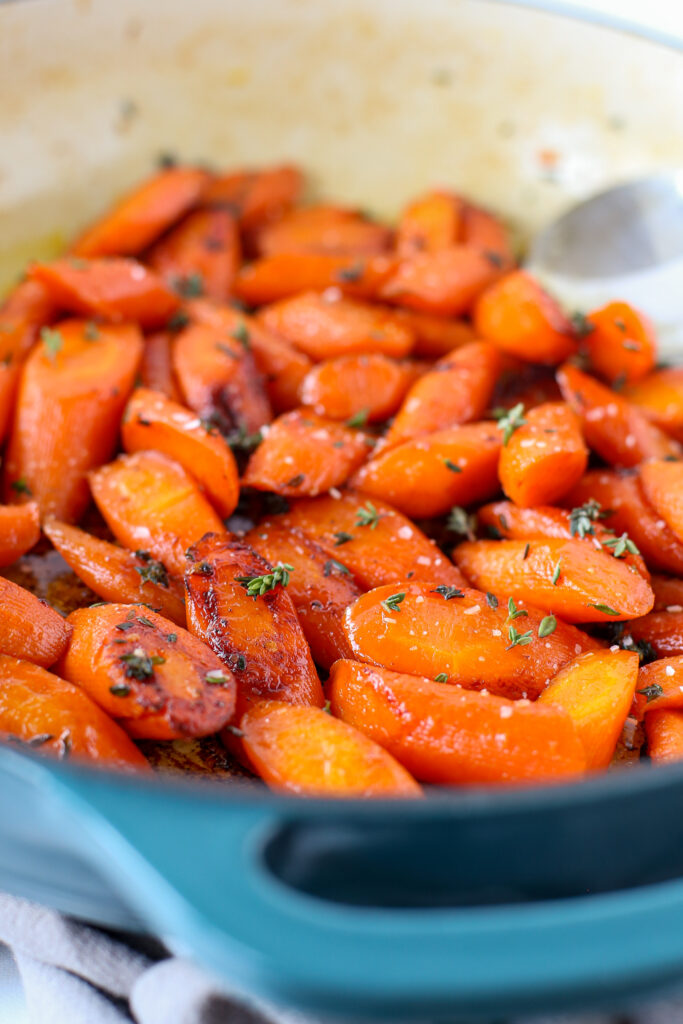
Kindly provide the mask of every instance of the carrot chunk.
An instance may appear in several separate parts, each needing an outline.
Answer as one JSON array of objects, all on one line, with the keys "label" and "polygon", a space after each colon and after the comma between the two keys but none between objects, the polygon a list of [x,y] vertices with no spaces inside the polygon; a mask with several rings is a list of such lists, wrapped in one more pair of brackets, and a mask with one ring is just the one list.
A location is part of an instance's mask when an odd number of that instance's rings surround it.
[{"label": "carrot chunk", "polygon": [[647,740],[647,751],[651,760],[655,762],[675,762],[683,759],[683,712],[672,710],[653,711],[645,717],[645,728]]},{"label": "carrot chunk", "polygon": [[677,606],[661,611],[654,611],[634,621],[629,624],[629,633],[637,644],[645,644],[652,648],[657,658],[665,658],[683,655],[683,612],[676,610]]},{"label": "carrot chunk", "polygon": [[412,353],[415,358],[439,359],[457,348],[476,340],[476,336],[468,321],[441,317],[406,309],[396,309],[397,319],[411,330],[415,339]]},{"label": "carrot chunk", "polygon": [[464,244],[480,250],[496,265],[503,269],[510,269],[514,264],[514,256],[508,231],[500,219],[488,211],[469,202],[465,202],[462,215],[461,232],[461,240]]},{"label": "carrot chunk", "polygon": [[261,256],[298,253],[328,254],[355,257],[362,257],[381,253],[389,249],[392,233],[385,227],[370,220],[357,211],[329,205],[316,205],[292,210],[260,230],[257,239],[257,250]]},{"label": "carrot chunk", "polygon": [[683,462],[673,462],[663,459],[646,462],[640,469],[640,478],[644,494],[656,512],[680,541],[683,541]]},{"label": "carrot chunk", "polygon": [[40,538],[40,525],[39,508],[36,502],[29,502],[23,505],[0,506],[0,567],[10,565],[34,546]]},{"label": "carrot chunk", "polygon": [[652,712],[664,709],[674,709],[683,710],[683,655],[663,658],[642,667],[639,673],[631,713],[636,719],[641,720]]},{"label": "carrot chunk", "polygon": [[588,317],[588,324],[592,328],[586,337],[586,345],[592,366],[596,373],[611,384],[637,381],[653,369],[656,359],[656,341],[654,327],[646,316],[625,302],[612,302],[598,310],[591,312]]},{"label": "carrot chunk", "polygon": [[9,501],[34,497],[43,516],[52,515],[68,521],[78,519],[86,508],[89,498],[86,473],[109,458],[116,443],[120,418],[133,383],[142,352],[142,339],[135,325],[97,326],[76,320],[69,320],[43,332],[43,340],[27,359],[21,380],[13,429],[5,465],[5,492]]},{"label": "carrot chunk", "polygon": [[312,368],[301,382],[299,394],[302,405],[313,408],[317,414],[338,420],[360,417],[362,421],[375,422],[384,420],[395,413],[409,388],[420,372],[419,366],[413,362],[393,360],[384,355],[383,354],[348,355],[324,361]]},{"label": "carrot chunk", "polygon": [[255,770],[271,788],[300,795],[342,797],[420,797],[421,789],[412,777],[389,753],[358,730],[317,708],[297,706],[276,701],[263,701],[252,707],[240,721],[244,747]]},{"label": "carrot chunk", "polygon": [[206,203],[226,205],[238,218],[241,226],[245,231],[253,231],[264,224],[281,216],[292,207],[298,198],[303,186],[303,175],[299,169],[290,165],[280,165],[259,170],[241,170],[216,176],[206,190],[205,199]]},{"label": "carrot chunk", "polygon": [[627,399],[639,408],[648,419],[663,431],[679,442],[683,443],[683,367],[669,367],[652,372],[624,388],[624,394]]},{"label": "carrot chunk", "polygon": [[217,301],[225,300],[230,293],[241,261],[240,239],[235,218],[226,208],[209,208],[195,211],[155,245],[148,255],[147,261],[169,285],[185,292],[198,292]]},{"label": "carrot chunk", "polygon": [[578,417],[566,403],[546,403],[526,412],[522,423],[509,437],[501,452],[499,467],[500,481],[505,494],[518,505],[529,506],[551,504],[560,498],[580,480],[587,467],[589,453],[583,440]]},{"label": "carrot chunk", "polygon": [[38,282],[27,280],[18,284],[0,306],[0,444],[4,441],[11,420],[22,364],[39,336],[40,329],[53,319],[56,311],[53,302],[46,289]]},{"label": "carrot chunk", "polygon": [[349,661],[340,661],[332,668],[330,682],[331,703],[334,713],[385,748],[416,777],[427,782],[449,784],[508,783],[569,778],[582,774],[585,766],[583,749],[570,718],[561,708],[508,700],[419,677]]},{"label": "carrot chunk", "polygon": [[[651,579],[651,584],[655,597],[655,603],[653,611],[659,611],[671,609],[679,610],[683,611],[683,579],[658,575],[653,575]],[[675,606],[681,606],[676,609]]]},{"label": "carrot chunk", "polygon": [[73,630],[68,648],[61,660],[59,669],[64,678],[79,686],[133,737],[162,740],[213,734],[228,722],[234,711],[236,686],[234,676],[206,644],[144,605],[111,604],[76,610],[68,618]]},{"label": "carrot chunk", "polygon": [[456,243],[459,239],[462,223],[464,205],[462,200],[454,194],[443,191],[432,191],[410,202],[403,211],[397,228],[395,246],[397,251],[403,258],[423,252],[434,252],[448,248]]},{"label": "carrot chunk", "polygon": [[401,260],[395,271],[382,287],[381,298],[410,309],[443,316],[459,316],[470,311],[478,297],[500,274],[499,268],[484,253],[465,245],[455,245],[432,252],[424,252]]},{"label": "carrot chunk", "polygon": [[312,252],[282,252],[259,259],[242,267],[235,283],[235,294],[249,305],[258,305],[278,301],[310,290],[321,291],[334,287],[343,292],[366,298],[374,298],[394,270],[397,262],[396,257],[383,255],[360,259],[346,255]]},{"label": "carrot chunk", "polygon": [[177,402],[182,400],[173,372],[172,357],[172,347],[175,340],[169,331],[159,331],[146,336],[140,368],[140,379],[143,387],[164,393],[170,400]]},{"label": "carrot chunk", "polygon": [[47,668],[56,662],[66,647],[71,629],[59,614],[24,588],[0,576],[0,603],[3,610],[0,619],[0,653],[27,660]]},{"label": "carrot chunk", "polygon": [[481,295],[474,311],[474,327],[478,334],[496,344],[505,351],[525,361],[537,363],[556,364],[566,359],[576,350],[576,339],[572,325],[553,298],[526,271],[515,270],[494,284]]}]

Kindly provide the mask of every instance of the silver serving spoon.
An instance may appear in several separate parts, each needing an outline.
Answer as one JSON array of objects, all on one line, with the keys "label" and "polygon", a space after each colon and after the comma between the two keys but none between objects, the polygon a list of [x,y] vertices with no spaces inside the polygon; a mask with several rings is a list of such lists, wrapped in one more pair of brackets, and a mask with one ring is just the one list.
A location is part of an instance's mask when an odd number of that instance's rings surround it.
[{"label": "silver serving spoon", "polygon": [[661,351],[665,358],[683,354],[683,171],[668,173],[663,172],[633,182],[612,187],[578,204],[538,234],[530,246],[527,265],[566,306],[583,312],[614,299],[625,299],[648,314],[658,329]]}]

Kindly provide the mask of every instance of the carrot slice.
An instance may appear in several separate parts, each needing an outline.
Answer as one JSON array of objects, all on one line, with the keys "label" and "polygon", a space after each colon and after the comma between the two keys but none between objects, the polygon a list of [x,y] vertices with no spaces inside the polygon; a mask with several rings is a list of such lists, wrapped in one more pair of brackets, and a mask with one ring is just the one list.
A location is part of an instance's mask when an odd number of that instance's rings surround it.
[{"label": "carrot slice", "polygon": [[207,188],[204,199],[207,203],[226,205],[239,219],[240,225],[244,230],[251,231],[284,214],[296,202],[303,187],[303,175],[299,169],[290,165],[280,165],[258,170],[241,170],[216,176]]},{"label": "carrot slice", "polygon": [[658,659],[683,655],[683,612],[668,610],[653,612],[636,620],[629,624],[629,632],[635,642],[640,644],[645,643],[651,647]]},{"label": "carrot slice", "polygon": [[455,244],[459,240],[463,215],[463,201],[454,194],[443,191],[431,191],[409,203],[403,211],[397,228],[395,246],[398,253],[404,258],[422,252],[433,252],[445,249]]},{"label": "carrot slice", "polygon": [[170,400],[177,402],[181,401],[180,393],[173,373],[172,360],[172,347],[174,340],[171,334],[165,330],[148,335],[145,340],[140,368],[140,379],[143,387],[164,393]]},{"label": "carrot slice", "polygon": [[525,542],[520,540],[464,542],[455,549],[453,556],[464,575],[477,588],[524,601],[556,613],[568,622],[621,621],[647,614],[653,606],[654,596],[648,582],[621,559],[579,539],[564,540],[547,538]]},{"label": "carrot slice", "polygon": [[396,309],[397,320],[406,325],[414,335],[413,356],[426,359],[439,359],[455,349],[476,340],[476,336],[469,322],[465,320],[454,320],[406,309]]},{"label": "carrot slice", "polygon": [[461,234],[461,240],[464,244],[478,249],[485,253],[493,263],[503,269],[510,269],[514,264],[514,256],[508,232],[505,226],[500,219],[488,211],[469,202],[465,202],[462,215]]},{"label": "carrot slice", "polygon": [[293,568],[287,589],[293,603],[316,664],[327,670],[337,658],[352,656],[343,627],[343,612],[360,594],[360,590],[350,575],[334,570],[330,562],[329,550],[310,538],[302,530],[288,527],[275,519],[262,522],[246,534],[244,541],[270,564],[291,564]]},{"label": "carrot slice", "polygon": [[124,448],[129,453],[150,449],[162,452],[174,459],[194,478],[222,518],[230,517],[239,500],[239,483],[238,470],[233,454],[223,437],[206,429],[194,413],[168,399],[161,393],[139,388],[133,393],[126,409],[121,429],[121,435]]},{"label": "carrot slice", "polygon": [[279,219],[263,227],[258,233],[257,248],[260,255],[269,256],[285,253],[313,253],[361,257],[381,253],[389,249],[391,234],[388,228],[370,220],[357,211],[329,205],[318,205],[295,209],[286,213]]},{"label": "carrot slice", "polygon": [[410,386],[419,374],[420,368],[413,362],[393,360],[381,354],[364,354],[344,356],[325,361],[312,368],[301,382],[299,394],[301,403],[320,415],[342,420],[359,416],[363,421],[376,422],[384,420],[395,413]]},{"label": "carrot slice", "polygon": [[631,714],[639,721],[654,711],[665,709],[683,709],[683,656],[679,655],[660,659],[640,668]]},{"label": "carrot slice", "polygon": [[589,453],[584,443],[578,417],[566,403],[548,403],[537,406],[524,415],[524,421],[509,437],[501,452],[499,467],[500,481],[505,494],[520,506],[530,506],[551,504],[560,498],[580,480],[587,467]]},{"label": "carrot slice", "polygon": [[21,741],[38,752],[60,758],[75,757],[119,769],[149,771],[147,760],[123,730],[81,689],[38,666],[6,655],[0,655],[0,733]]},{"label": "carrot slice", "polygon": [[3,611],[0,621],[0,653],[27,660],[47,668],[54,664],[62,654],[68,642],[70,628],[59,614],[24,588],[0,576],[0,601]]},{"label": "carrot slice", "polygon": [[493,422],[479,422],[444,430],[406,442],[379,454],[357,472],[350,483],[372,497],[385,499],[408,516],[415,518],[439,516],[455,505],[465,505],[489,498],[498,490],[497,467],[502,440],[501,433]]},{"label": "carrot slice", "polygon": [[651,760],[655,762],[675,762],[683,759],[683,712],[672,710],[660,710],[647,715],[645,721],[645,728],[647,740],[647,751]]},{"label": "carrot slice", "polygon": [[0,567],[10,565],[34,546],[40,538],[40,525],[39,508],[37,502],[30,502],[23,505],[0,506]]},{"label": "carrot slice", "polygon": [[683,444],[683,367],[667,367],[650,373],[625,388],[624,394],[627,399],[638,407],[647,418],[663,431]]},{"label": "carrot slice", "polygon": [[599,309],[591,312],[587,319],[591,329],[586,337],[586,345],[592,366],[597,374],[612,384],[637,381],[653,369],[656,359],[656,339],[653,325],[646,316],[625,302],[613,302]]},{"label": "carrot slice", "polygon": [[386,436],[387,443],[393,445],[410,439],[481,418],[488,408],[501,367],[501,358],[496,347],[487,342],[474,341],[457,349],[437,362],[431,371],[424,374],[411,387]]},{"label": "carrot slice", "polygon": [[421,789],[412,777],[387,751],[350,725],[331,716],[318,708],[297,706],[275,701],[263,701],[251,708],[240,722],[244,746],[255,770],[271,788],[301,795],[339,797],[420,797]]},{"label": "carrot slice", "polygon": [[5,491],[9,501],[34,496],[43,516],[53,515],[65,520],[77,520],[85,510],[89,497],[86,473],[109,458],[115,446],[121,414],[133,383],[142,352],[142,339],[135,325],[96,326],[70,319],[43,333],[43,343],[36,347],[27,360],[22,375],[12,435],[6,458]]},{"label": "carrot slice", "polygon": [[144,451],[122,457],[90,474],[90,485],[95,502],[116,538],[126,547],[134,551],[143,548],[165,565],[170,572],[182,575],[186,567],[185,551],[206,532],[223,532],[223,523],[203,496],[194,482],[179,463],[158,452]]},{"label": "carrot slice", "polygon": [[327,549],[331,560],[328,566],[330,576],[350,573],[362,590],[406,579],[425,580],[456,586],[464,585],[464,579],[459,571],[424,534],[418,527],[390,505],[357,492],[348,491],[338,497],[325,497],[294,502],[289,512],[279,518],[286,526],[298,528]]},{"label": "carrot slice", "polygon": [[586,765],[589,770],[602,770],[609,766],[630,710],[638,678],[638,656],[635,652],[619,651],[602,651],[583,654],[563,668],[550,682],[538,699],[538,704],[563,708],[571,718],[586,755]]},{"label": "carrot slice", "polygon": [[332,668],[330,680],[331,703],[334,713],[385,748],[416,777],[427,782],[449,784],[507,783],[568,778],[581,774],[585,766],[583,749],[569,716],[560,708],[543,707],[526,701],[515,702],[414,676],[348,661],[340,661]]},{"label": "carrot slice", "polygon": [[641,467],[640,478],[644,494],[656,512],[665,522],[678,539],[683,541],[683,462],[673,462],[662,459],[648,462]]},{"label": "carrot slice", "polygon": [[[445,675],[449,683],[457,683],[469,689],[484,689],[509,698],[536,698],[553,676],[574,657],[586,651],[600,649],[599,644],[576,628],[558,620],[553,633],[539,639],[539,628],[546,614],[537,608],[528,608],[528,614],[510,621],[507,607],[489,600],[479,591],[411,581],[377,588],[360,597],[345,613],[345,629],[355,657],[399,672],[432,677]],[[513,630],[522,636],[529,635],[526,642],[514,642]]]},{"label": "carrot slice", "polygon": [[527,362],[554,364],[566,359],[576,350],[576,337],[571,323],[556,302],[530,274],[517,269],[492,285],[480,296],[474,311],[474,327],[478,334],[496,344],[505,351]]},{"label": "carrot slice", "polygon": [[596,452],[607,462],[618,467],[632,467],[647,459],[681,455],[681,447],[663,433],[634,405],[626,399],[570,364],[566,364],[557,371],[557,378],[564,398],[580,417],[584,436],[588,446]]},{"label": "carrot slice", "polygon": [[251,456],[242,480],[245,486],[289,496],[316,496],[334,487],[342,485],[367,457],[370,451],[365,435],[338,422],[320,417],[308,409],[299,409],[282,415],[269,426],[264,440]]},{"label": "carrot slice", "polygon": [[[563,397],[551,368],[536,365],[524,364],[515,359],[516,365],[506,367],[501,383],[507,386],[504,393],[499,402],[500,407],[508,410],[521,403],[525,409],[529,410],[545,403],[562,401]],[[508,357],[511,361],[515,357]]]},{"label": "carrot slice", "polygon": [[388,310],[343,296],[336,291],[329,290],[321,294],[307,292],[266,308],[259,313],[258,319],[267,329],[284,338],[315,361],[349,355],[363,355],[378,353],[399,359],[409,354],[413,344],[413,336],[409,328],[404,325]]},{"label": "carrot slice", "polygon": [[670,610],[675,611],[683,611],[683,579],[658,575],[653,575],[651,579],[651,584],[655,597],[654,611]]},{"label": "carrot slice", "polygon": [[419,311],[445,316],[459,316],[471,310],[478,297],[500,274],[498,266],[482,252],[465,245],[454,245],[447,248],[432,252],[421,253],[402,260],[392,275],[381,288],[381,297],[395,304]]},{"label": "carrot slice", "polygon": [[64,678],[80,686],[101,707],[119,721],[132,737],[161,740],[213,734],[228,722],[234,711],[236,686],[234,676],[206,644],[172,622],[142,605],[111,604],[76,610],[67,618],[73,629],[69,645],[58,667]]},{"label": "carrot slice", "polygon": [[375,297],[394,270],[397,262],[396,257],[383,255],[361,259],[329,253],[283,252],[257,260],[242,267],[235,283],[235,294],[249,305],[257,305],[274,302],[310,290],[322,291],[334,286],[343,292],[366,298]]},{"label": "carrot slice", "polygon": [[111,322],[135,321],[147,329],[164,325],[179,306],[179,298],[167,287],[159,276],[135,260],[126,257],[86,261],[63,259],[48,263],[35,263],[30,265],[27,271],[31,279],[43,284],[56,304],[69,312],[87,316],[95,316]]},{"label": "carrot slice", "polygon": [[122,198],[107,214],[88,229],[72,246],[72,255],[89,258],[105,256],[134,255],[145,249],[177,220],[198,203],[206,189],[210,179],[208,172],[196,168],[182,167],[170,167],[156,174]]},{"label": "carrot slice", "polygon": [[201,293],[217,301],[224,300],[229,295],[241,261],[240,241],[236,220],[226,208],[207,208],[190,213],[176,228],[154,245],[146,260],[170,286]]},{"label": "carrot slice", "polygon": [[36,341],[41,327],[52,320],[56,311],[52,300],[45,288],[37,282],[28,280],[18,284],[0,306],[0,445],[4,439],[11,419],[22,364]]},{"label": "carrot slice", "polygon": [[148,552],[140,550],[134,554],[125,549],[95,537],[85,531],[50,518],[44,525],[44,531],[67,564],[92,591],[104,600],[119,603],[148,603],[166,617],[181,626],[185,625],[184,589],[178,580],[169,576],[165,567],[161,562],[154,560]]}]

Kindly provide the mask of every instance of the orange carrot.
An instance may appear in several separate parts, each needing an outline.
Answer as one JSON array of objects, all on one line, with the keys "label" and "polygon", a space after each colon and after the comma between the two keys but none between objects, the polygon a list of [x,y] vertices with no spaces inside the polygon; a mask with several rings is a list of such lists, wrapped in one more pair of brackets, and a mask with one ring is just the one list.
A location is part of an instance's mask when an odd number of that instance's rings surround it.
[{"label": "orange carrot", "polygon": [[317,414],[334,419],[347,419],[358,417],[363,421],[374,422],[385,420],[395,412],[410,386],[419,374],[421,368],[414,362],[393,360],[381,354],[343,356],[320,363],[311,369],[301,383],[299,393],[302,404],[312,408]]},{"label": "orange carrot", "polygon": [[586,337],[586,345],[592,366],[596,373],[612,384],[637,381],[653,369],[656,359],[656,340],[653,326],[646,316],[625,302],[613,302],[589,314],[587,320],[591,328]]},{"label": "orange carrot", "polygon": [[586,468],[589,454],[583,440],[578,417],[566,403],[547,403],[530,410],[513,422],[521,423],[508,438],[501,452],[499,467],[501,485],[506,495],[519,505],[530,507],[537,505],[551,504],[560,498],[580,480]]},{"label": "orange carrot", "polygon": [[679,541],[683,541],[683,462],[673,462],[663,459],[646,462],[640,469],[640,479],[644,494],[657,514],[662,518]]},{"label": "orange carrot", "polygon": [[149,253],[148,262],[170,286],[201,293],[217,301],[224,300],[230,294],[234,280],[240,265],[241,256],[239,234],[234,216],[225,208],[208,208],[193,212],[172,231],[158,242]]},{"label": "orange carrot", "polygon": [[629,632],[635,642],[639,644],[645,643],[650,646],[658,659],[683,655],[683,613],[676,610],[678,606],[674,605],[672,610],[655,611],[634,621],[629,624]]},{"label": "orange carrot", "polygon": [[401,257],[408,257],[421,252],[434,252],[445,249],[455,244],[459,240],[463,214],[463,201],[454,194],[443,191],[431,191],[409,203],[402,213],[396,232],[396,248]]},{"label": "orange carrot", "polygon": [[651,579],[651,584],[655,597],[655,602],[653,611],[672,610],[679,610],[683,611],[683,579],[658,575],[653,575]]},{"label": "orange carrot", "polygon": [[238,171],[216,176],[210,184],[204,196],[206,203],[225,205],[239,218],[240,224],[244,230],[251,231],[284,214],[296,202],[303,187],[303,175],[299,169],[290,165],[281,165],[255,171]]},{"label": "orange carrot", "polygon": [[28,660],[47,668],[55,663],[66,647],[71,629],[58,613],[27,590],[0,575],[0,601],[3,611],[0,617],[0,653]]},{"label": "orange carrot", "polygon": [[162,331],[148,335],[145,339],[142,358],[140,366],[140,378],[143,387],[164,393],[170,400],[177,402],[181,401],[180,393],[173,373],[172,360],[172,348],[174,339],[170,332]]},{"label": "orange carrot", "polygon": [[38,337],[40,329],[54,318],[55,310],[53,301],[43,286],[34,281],[26,280],[17,285],[0,306],[0,445],[4,439],[10,423],[22,364]]},{"label": "orange carrot", "polygon": [[361,257],[382,253],[389,248],[391,233],[387,228],[370,220],[357,211],[334,206],[320,205],[295,209],[285,214],[279,219],[263,227],[258,233],[257,248],[260,255],[271,256],[283,253],[311,253]]},{"label": "orange carrot", "polygon": [[462,217],[461,232],[461,240],[464,244],[478,249],[486,254],[490,260],[503,269],[510,269],[514,264],[514,257],[508,232],[501,220],[488,211],[465,201]]},{"label": "orange carrot", "polygon": [[639,408],[642,413],[659,428],[679,442],[683,443],[683,367],[668,367],[652,372],[624,388],[624,394],[627,399]]},{"label": "orange carrot", "polygon": [[468,321],[440,317],[407,309],[396,309],[396,318],[411,330],[415,338],[413,353],[416,358],[439,359],[455,349],[476,340],[476,336]]},{"label": "orange carrot", "polygon": [[655,762],[675,762],[683,759],[683,712],[672,710],[654,711],[645,718],[645,728],[647,739],[647,751],[651,760]]},{"label": "orange carrot", "polygon": [[454,245],[447,248],[432,252],[424,252],[401,260],[395,272],[381,288],[381,297],[395,304],[419,311],[445,316],[459,316],[471,310],[478,297],[500,274],[497,264],[479,250],[463,245]]},{"label": "orange carrot", "polygon": [[636,719],[641,720],[652,712],[666,709],[683,710],[683,656],[679,655],[660,659],[644,666],[640,669],[631,713]]},{"label": "orange carrot", "polygon": [[396,257],[383,255],[360,259],[346,255],[312,252],[283,252],[257,260],[242,267],[235,284],[235,294],[250,305],[270,303],[311,290],[322,291],[333,286],[343,292],[366,298],[375,297],[396,267]]},{"label": "orange carrot", "polygon": [[493,342],[505,351],[527,362],[554,364],[563,361],[576,350],[576,340],[572,325],[553,298],[526,271],[516,270],[492,285],[480,296],[474,311],[474,328],[480,336]]},{"label": "orange carrot", "polygon": [[34,546],[40,538],[40,525],[39,508],[36,502],[29,502],[23,505],[0,506],[0,567],[10,565]]}]

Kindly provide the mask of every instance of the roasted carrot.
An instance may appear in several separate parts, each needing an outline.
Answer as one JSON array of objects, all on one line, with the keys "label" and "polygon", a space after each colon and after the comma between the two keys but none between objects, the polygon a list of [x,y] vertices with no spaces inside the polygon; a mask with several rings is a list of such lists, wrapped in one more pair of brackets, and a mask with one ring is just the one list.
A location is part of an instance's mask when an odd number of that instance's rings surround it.
[{"label": "roasted carrot", "polygon": [[510,269],[514,264],[514,256],[508,231],[502,221],[489,211],[465,201],[462,216],[460,239],[464,244],[480,250],[496,265],[503,269]]},{"label": "roasted carrot", "polygon": [[10,423],[22,364],[38,337],[40,329],[52,321],[56,312],[53,301],[44,287],[35,281],[25,280],[15,287],[0,307],[0,445],[4,439]]},{"label": "roasted carrot", "polygon": [[665,658],[683,655],[683,614],[675,605],[670,609],[655,611],[629,623],[629,632],[636,644],[649,645],[657,658]]},{"label": "roasted carrot", "polygon": [[148,255],[147,261],[170,286],[185,292],[200,293],[217,301],[225,300],[231,291],[241,260],[240,242],[236,219],[227,209],[218,207],[198,210],[189,214],[178,226],[156,243]]},{"label": "roasted carrot", "polygon": [[655,762],[675,762],[683,759],[683,712],[672,710],[662,710],[653,712],[645,717],[645,728],[647,740],[647,751],[651,760]]},{"label": "roasted carrot", "polygon": [[402,212],[396,233],[395,248],[402,257],[408,257],[421,252],[434,252],[448,248],[458,242],[461,231],[464,203],[458,196],[448,192],[434,190],[413,200]]},{"label": "roasted carrot", "polygon": [[334,287],[342,292],[365,298],[374,298],[394,271],[397,264],[397,257],[383,255],[360,259],[346,255],[311,252],[282,252],[255,261],[242,267],[235,283],[235,294],[250,305],[275,302],[311,290],[321,291]]},{"label": "roasted carrot", "polygon": [[121,435],[124,448],[129,453],[145,450],[157,450],[176,460],[195,480],[222,518],[230,517],[236,506],[239,496],[239,480],[237,466],[233,455],[224,438],[201,423],[196,414],[165,397],[162,393],[139,388],[132,395],[125,412],[121,429]]},{"label": "roasted carrot", "polygon": [[93,536],[79,528],[51,519],[46,521],[43,530],[68,565],[91,590],[104,600],[119,603],[147,603],[178,625],[184,626],[186,621],[185,612],[184,589],[181,583],[169,575],[164,565],[142,549],[134,553]]},{"label": "roasted carrot", "polygon": [[576,350],[576,339],[572,324],[555,301],[527,271],[515,270],[487,289],[478,299],[474,313],[474,327],[478,334],[496,344],[503,350],[527,362],[554,364],[566,359]]},{"label": "roasted carrot", "polygon": [[0,604],[3,610],[0,619],[0,653],[28,660],[47,668],[54,664],[62,654],[67,644],[71,630],[62,617],[47,604],[22,587],[0,576]]},{"label": "roasted carrot", "polygon": [[29,502],[23,505],[0,506],[0,567],[10,565],[34,546],[40,538],[40,523],[39,508],[36,502]]},{"label": "roasted carrot", "polygon": [[324,361],[312,368],[301,382],[299,394],[301,403],[320,415],[341,420],[359,418],[361,422],[381,422],[395,413],[409,388],[421,371],[420,364],[408,361],[398,361],[377,353],[362,355],[348,355]]},{"label": "roasted carrot", "polygon": [[553,503],[560,498],[580,480],[586,468],[589,454],[582,437],[579,418],[566,403],[549,403],[540,405],[516,418],[508,416],[511,431],[501,451],[499,467],[500,482],[506,495],[519,505],[528,507]]},{"label": "roasted carrot", "polygon": [[416,777],[427,782],[449,784],[509,783],[567,778],[580,775],[586,766],[583,749],[571,719],[561,708],[508,700],[492,695],[467,691],[460,687],[350,661],[340,661],[332,668],[330,680],[331,705],[334,713],[385,748]]},{"label": "roasted carrot", "polygon": [[35,751],[62,759],[71,757],[95,762],[103,766],[129,770],[149,771],[147,760],[123,730],[80,688],[34,664],[0,654],[0,733],[20,741]]},{"label": "roasted carrot", "polygon": [[420,787],[404,768],[385,750],[362,733],[318,708],[299,706],[276,701],[261,701],[243,716],[240,724],[244,747],[255,770],[271,788],[301,795],[337,797],[420,797]]},{"label": "roasted carrot", "polygon": [[172,362],[172,347],[174,343],[174,336],[169,331],[159,331],[146,336],[140,368],[140,379],[143,387],[164,393],[170,400],[177,402],[181,401],[181,395],[174,376]]},{"label": "roasted carrot", "polygon": [[145,549],[171,572],[181,576],[186,568],[185,551],[206,532],[223,532],[222,521],[202,495],[194,481],[179,463],[158,452],[144,451],[122,456],[90,474],[90,485],[95,502],[117,539],[131,550]]},{"label": "roasted carrot", "polygon": [[664,709],[674,709],[683,710],[683,656],[679,655],[660,659],[644,666],[640,669],[631,714],[640,721],[652,712]]},{"label": "roasted carrot", "polygon": [[497,402],[497,406],[509,410],[520,404],[528,410],[542,404],[561,402],[563,397],[551,368],[542,366],[522,363],[514,357],[506,357],[510,360],[514,360],[515,365],[506,367],[501,382],[506,385],[503,394]]},{"label": "roasted carrot", "polygon": [[572,720],[586,755],[586,767],[590,770],[602,770],[609,766],[630,710],[638,678],[638,656],[635,652],[621,651],[601,651],[584,653],[564,667],[551,681],[539,697],[538,704],[563,708]]},{"label": "roasted carrot", "polygon": [[476,336],[468,321],[441,317],[406,309],[396,309],[397,319],[411,330],[414,335],[413,357],[427,359],[439,359],[455,349],[476,340]]},{"label": "roasted carrot", "polygon": [[512,698],[536,698],[551,678],[574,657],[586,651],[600,649],[599,644],[576,628],[557,619],[553,630],[546,614],[536,608],[518,609],[515,616],[501,600],[498,604],[479,591],[412,581],[377,588],[361,596],[346,612],[345,629],[355,657],[400,672],[432,678],[445,676],[448,682],[457,683],[469,689],[486,689],[497,695]]},{"label": "roasted carrot", "polygon": [[648,461],[640,468],[640,479],[644,494],[656,513],[661,517],[678,540],[683,541],[683,462],[673,462],[663,459]]},{"label": "roasted carrot", "polygon": [[351,480],[351,485],[371,496],[388,501],[406,515],[418,518],[437,516],[446,512],[454,505],[465,505],[491,497],[498,489],[497,469],[502,436],[494,423],[480,422],[440,431],[406,442],[379,454],[359,470]]},{"label": "roasted carrot", "polygon": [[89,498],[86,473],[109,458],[115,446],[121,414],[132,386],[142,352],[142,338],[135,325],[97,326],[78,320],[68,320],[42,332],[42,341],[27,359],[21,379],[11,439],[7,452],[5,470],[5,492],[8,500],[36,499],[42,516],[53,515],[68,521],[78,519],[86,508]]},{"label": "roasted carrot", "polygon": [[679,442],[683,443],[683,367],[668,367],[652,372],[624,388],[624,394],[627,399],[638,407],[647,418],[663,431]]},{"label": "roasted carrot", "polygon": [[654,574],[651,578],[651,584],[655,597],[654,611],[670,610],[683,611],[683,578],[669,577]]},{"label": "roasted carrot", "polygon": [[60,661],[59,670],[64,678],[78,685],[102,708],[114,717],[132,737],[164,740],[215,733],[230,720],[235,709],[235,677],[205,643],[144,605],[109,604],[74,611],[68,620],[73,629],[68,648]]},{"label": "roasted carrot", "polygon": [[636,382],[654,368],[656,353],[656,339],[653,325],[646,316],[625,302],[612,302],[605,306],[588,314],[587,322],[590,329],[585,341],[591,364],[596,373],[611,384]]},{"label": "roasted carrot", "polygon": [[122,255],[134,255],[144,250],[185,213],[199,202],[211,178],[205,170],[188,167],[171,167],[161,171],[127,194],[106,214],[86,231],[74,244],[71,251],[74,256],[87,258]]},{"label": "roasted carrot", "polygon": [[238,217],[241,227],[247,231],[251,231],[282,215],[291,208],[298,198],[303,186],[303,175],[299,169],[290,165],[281,165],[259,170],[244,170],[216,176],[209,185],[204,196],[206,203],[224,205]]},{"label": "roasted carrot", "polygon": [[343,485],[368,456],[370,450],[367,443],[368,438],[361,432],[336,421],[323,418],[308,409],[299,409],[282,415],[269,426],[263,441],[251,456],[243,477],[243,484],[259,490],[270,491],[287,496],[316,496],[332,488]]},{"label": "roasted carrot", "polygon": [[420,253],[401,260],[395,271],[381,288],[381,297],[389,302],[415,310],[443,316],[459,316],[470,311],[483,291],[496,280],[500,273],[497,263],[478,250],[465,245],[454,245],[437,251]]},{"label": "roasted carrot", "polygon": [[381,253],[389,248],[391,237],[389,229],[369,219],[358,211],[329,205],[317,205],[292,210],[273,222],[264,226],[258,233],[257,250],[261,256],[271,256],[283,253],[306,253],[340,255],[360,258]]}]

